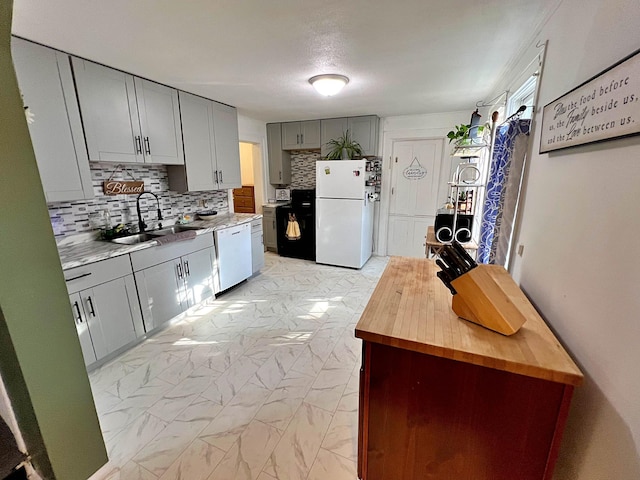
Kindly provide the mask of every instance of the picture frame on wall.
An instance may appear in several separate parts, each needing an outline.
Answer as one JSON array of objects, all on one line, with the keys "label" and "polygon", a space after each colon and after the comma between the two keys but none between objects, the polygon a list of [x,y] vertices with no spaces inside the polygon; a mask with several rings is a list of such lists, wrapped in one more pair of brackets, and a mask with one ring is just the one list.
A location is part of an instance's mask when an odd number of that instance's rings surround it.
[{"label": "picture frame on wall", "polygon": [[555,100],[544,106],[541,125],[540,154],[582,145],[636,135],[640,133],[640,49]]}]

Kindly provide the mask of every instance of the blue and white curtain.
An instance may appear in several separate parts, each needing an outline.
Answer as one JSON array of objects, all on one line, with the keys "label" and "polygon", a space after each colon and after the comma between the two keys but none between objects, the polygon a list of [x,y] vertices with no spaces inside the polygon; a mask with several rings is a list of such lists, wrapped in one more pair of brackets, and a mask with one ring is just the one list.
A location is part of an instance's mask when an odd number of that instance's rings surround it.
[{"label": "blue and white curtain", "polygon": [[481,225],[480,241],[477,258],[478,263],[487,263],[505,265],[507,260],[521,183],[530,130],[530,120],[514,119],[502,125],[497,130],[484,203]]}]

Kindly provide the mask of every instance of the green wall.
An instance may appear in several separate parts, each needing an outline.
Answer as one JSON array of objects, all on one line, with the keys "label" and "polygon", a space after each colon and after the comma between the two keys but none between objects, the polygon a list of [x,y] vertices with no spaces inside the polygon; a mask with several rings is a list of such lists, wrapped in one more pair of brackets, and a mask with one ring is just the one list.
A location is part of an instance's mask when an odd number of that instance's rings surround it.
[{"label": "green wall", "polygon": [[108,461],[74,324],[65,284],[26,122],[10,54],[10,36],[13,0],[0,0],[0,369],[20,427],[36,467],[46,479],[71,480],[85,480]]}]

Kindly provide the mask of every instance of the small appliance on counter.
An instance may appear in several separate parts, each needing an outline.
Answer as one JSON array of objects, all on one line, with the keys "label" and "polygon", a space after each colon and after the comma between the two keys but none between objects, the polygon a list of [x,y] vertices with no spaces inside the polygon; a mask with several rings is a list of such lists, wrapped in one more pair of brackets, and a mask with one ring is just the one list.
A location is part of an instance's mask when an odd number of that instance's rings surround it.
[{"label": "small appliance on counter", "polygon": [[291,199],[291,190],[287,188],[276,188],[275,191],[276,197],[276,201],[290,201]]},{"label": "small appliance on counter", "polygon": [[277,242],[278,254],[282,256],[310,260],[315,260],[316,254],[315,201],[315,189],[291,190],[291,204],[276,207],[277,235]]},{"label": "small appliance on counter", "polygon": [[371,256],[373,247],[374,186],[368,184],[368,160],[333,160],[333,161],[316,161],[316,262],[325,264],[355,268],[361,268]]}]

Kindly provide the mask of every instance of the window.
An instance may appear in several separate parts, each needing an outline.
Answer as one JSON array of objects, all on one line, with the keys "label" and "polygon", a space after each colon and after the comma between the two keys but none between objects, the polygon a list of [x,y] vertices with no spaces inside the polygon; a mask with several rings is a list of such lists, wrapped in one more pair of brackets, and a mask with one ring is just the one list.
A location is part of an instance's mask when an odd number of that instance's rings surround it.
[{"label": "window", "polygon": [[521,118],[526,119],[531,119],[533,115],[534,99],[538,76],[538,72],[535,72],[521,87],[516,90],[513,95],[509,98],[507,108],[507,117],[513,114],[524,104],[527,108],[521,115]]}]

